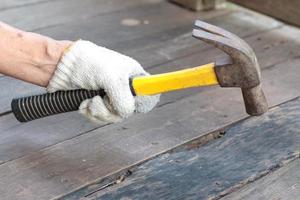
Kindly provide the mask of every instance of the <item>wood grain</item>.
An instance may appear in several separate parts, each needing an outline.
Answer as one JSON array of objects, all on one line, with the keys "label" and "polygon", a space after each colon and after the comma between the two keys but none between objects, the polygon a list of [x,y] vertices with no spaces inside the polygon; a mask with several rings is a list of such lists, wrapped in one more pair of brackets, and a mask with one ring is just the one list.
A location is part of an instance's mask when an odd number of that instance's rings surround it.
[{"label": "wood grain", "polygon": [[221,199],[223,200],[263,200],[267,199],[282,200],[287,200],[298,199],[300,195],[300,176],[299,172],[300,164],[300,160],[298,159],[290,163],[276,171],[266,176],[255,182],[250,184],[239,191],[233,193]]}]

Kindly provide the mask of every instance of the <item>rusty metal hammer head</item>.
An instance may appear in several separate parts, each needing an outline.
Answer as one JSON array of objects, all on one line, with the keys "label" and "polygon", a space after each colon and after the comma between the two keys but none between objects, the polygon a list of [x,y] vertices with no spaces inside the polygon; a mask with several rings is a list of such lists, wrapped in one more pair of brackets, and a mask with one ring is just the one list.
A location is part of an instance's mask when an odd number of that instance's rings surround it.
[{"label": "rusty metal hammer head", "polygon": [[268,110],[268,105],[265,96],[261,87],[261,77],[260,68],[253,50],[246,42],[234,34],[223,29],[198,20],[195,23],[195,27],[193,31],[193,36],[196,38],[213,45],[227,54],[227,55],[216,60],[214,69],[219,83],[221,87],[241,87],[247,113],[251,115],[260,115]]}]

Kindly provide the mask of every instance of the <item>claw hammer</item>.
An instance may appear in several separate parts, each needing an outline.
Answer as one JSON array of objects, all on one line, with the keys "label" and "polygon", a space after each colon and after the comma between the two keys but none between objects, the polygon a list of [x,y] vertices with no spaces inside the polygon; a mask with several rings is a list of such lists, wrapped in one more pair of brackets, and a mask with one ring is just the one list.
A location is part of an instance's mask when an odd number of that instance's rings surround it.
[{"label": "claw hammer", "polygon": [[[243,40],[234,34],[216,26],[197,20],[193,32],[193,37],[213,45],[217,48],[225,52],[226,56],[219,58],[213,63],[208,64],[196,67],[173,72],[147,76],[137,77],[129,80],[131,90],[133,95],[152,95],[185,88],[215,85],[219,85],[222,87],[240,87],[243,95],[246,112],[250,115],[260,115],[264,113],[268,110],[268,105],[261,86],[261,75],[259,65],[253,49]],[[13,99],[11,103],[12,111],[19,122],[25,122],[52,115],[62,113],[78,110],[80,103],[87,98],[91,98],[97,95],[104,96],[106,92],[102,89],[95,91],[81,89],[79,90],[61,91],[39,95]]]}]

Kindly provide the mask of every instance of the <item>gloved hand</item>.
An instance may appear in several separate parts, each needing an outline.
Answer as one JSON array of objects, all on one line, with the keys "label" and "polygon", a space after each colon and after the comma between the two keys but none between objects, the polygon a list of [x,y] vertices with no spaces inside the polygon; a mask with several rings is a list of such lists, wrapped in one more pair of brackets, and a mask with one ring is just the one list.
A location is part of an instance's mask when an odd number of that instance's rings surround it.
[{"label": "gloved hand", "polygon": [[79,112],[91,120],[97,122],[117,122],[129,116],[134,112],[141,112],[145,113],[151,110],[159,101],[159,95],[147,96],[138,96],[134,97],[131,92],[129,84],[129,78],[139,76],[148,75],[137,61],[129,57],[103,47],[98,46],[88,41],[80,40],[76,42],[65,52],[57,66],[57,68],[47,87],[47,92],[54,92],[60,90],[82,89],[93,90],[104,89],[107,95],[103,99],[99,96],[88,99],[82,102],[79,108]]}]

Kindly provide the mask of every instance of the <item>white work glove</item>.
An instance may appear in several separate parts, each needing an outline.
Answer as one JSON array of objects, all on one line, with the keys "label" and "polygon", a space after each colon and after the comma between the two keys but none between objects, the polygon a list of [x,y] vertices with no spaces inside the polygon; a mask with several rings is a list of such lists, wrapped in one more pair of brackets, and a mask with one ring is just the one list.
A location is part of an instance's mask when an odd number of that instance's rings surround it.
[{"label": "white work glove", "polygon": [[87,41],[80,40],[76,42],[65,52],[57,66],[56,70],[47,87],[47,92],[53,92],[61,90],[83,89],[92,90],[104,89],[106,93],[105,97],[96,96],[82,102],[79,108],[79,112],[91,120],[97,122],[117,122],[133,114],[133,112],[140,112],[145,113],[151,110],[159,101],[159,95],[147,96],[138,96],[134,97],[131,92],[129,84],[129,79],[132,77],[148,75],[137,61],[129,57]]}]

